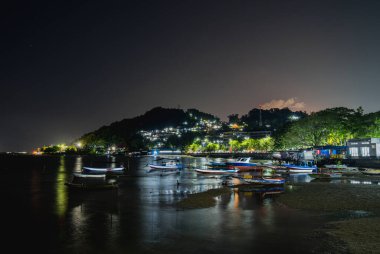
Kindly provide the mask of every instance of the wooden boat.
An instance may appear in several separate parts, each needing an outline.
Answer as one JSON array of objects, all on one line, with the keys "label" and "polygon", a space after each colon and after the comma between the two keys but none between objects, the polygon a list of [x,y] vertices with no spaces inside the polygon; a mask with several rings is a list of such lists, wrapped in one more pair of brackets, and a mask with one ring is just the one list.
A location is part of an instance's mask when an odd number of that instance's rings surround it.
[{"label": "wooden boat", "polygon": [[89,174],[77,173],[73,173],[73,176],[81,178],[105,178],[106,176],[106,174]]},{"label": "wooden boat", "polygon": [[182,169],[183,165],[181,163],[177,163],[177,161],[171,160],[170,161],[164,162],[160,164],[149,164],[149,167],[152,169],[160,169],[160,170],[164,169],[169,170],[173,170]]},{"label": "wooden boat", "polygon": [[198,173],[209,174],[231,174],[238,173],[238,169],[196,169],[194,170]]},{"label": "wooden boat", "polygon": [[69,189],[78,190],[108,190],[117,189],[118,187],[118,185],[114,183],[99,183],[95,184],[91,183],[81,183],[65,182],[65,186],[66,185],[71,188]]},{"label": "wooden boat", "polygon": [[118,173],[122,173],[124,169],[124,167],[105,168],[101,168],[87,167],[83,167],[83,172],[99,173],[104,173],[111,172]]}]

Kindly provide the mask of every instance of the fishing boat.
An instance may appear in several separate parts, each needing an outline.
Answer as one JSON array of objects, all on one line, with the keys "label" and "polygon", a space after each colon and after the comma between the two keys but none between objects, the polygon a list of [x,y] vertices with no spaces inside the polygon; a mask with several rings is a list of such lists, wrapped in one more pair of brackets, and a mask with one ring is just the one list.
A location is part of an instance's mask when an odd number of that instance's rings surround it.
[{"label": "fishing boat", "polygon": [[240,157],[233,161],[226,162],[226,166],[231,169],[235,169],[236,168],[240,170],[241,171],[239,172],[256,170],[258,165],[257,163],[253,163],[251,160],[251,157]]},{"label": "fishing boat", "polygon": [[196,169],[194,170],[198,173],[209,174],[231,174],[238,173],[238,169]]},{"label": "fishing boat", "polygon": [[124,167],[119,167],[101,168],[87,167],[83,167],[83,172],[88,173],[98,174],[111,172],[116,173],[122,173],[124,169]]},{"label": "fishing boat", "polygon": [[149,164],[149,167],[152,169],[157,169],[161,170],[164,169],[169,170],[173,170],[182,169],[183,167],[183,165],[175,160],[168,160],[170,161],[163,162],[160,164]]}]

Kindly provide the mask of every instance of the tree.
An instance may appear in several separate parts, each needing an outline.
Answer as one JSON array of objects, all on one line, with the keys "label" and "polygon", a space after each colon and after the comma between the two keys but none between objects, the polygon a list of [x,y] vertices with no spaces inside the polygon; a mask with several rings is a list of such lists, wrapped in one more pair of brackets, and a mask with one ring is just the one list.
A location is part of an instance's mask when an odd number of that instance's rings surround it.
[{"label": "tree", "polygon": [[228,122],[231,124],[235,124],[234,123],[236,124],[240,122],[239,115],[237,114],[230,114],[232,115],[228,115],[228,120],[229,118]]}]

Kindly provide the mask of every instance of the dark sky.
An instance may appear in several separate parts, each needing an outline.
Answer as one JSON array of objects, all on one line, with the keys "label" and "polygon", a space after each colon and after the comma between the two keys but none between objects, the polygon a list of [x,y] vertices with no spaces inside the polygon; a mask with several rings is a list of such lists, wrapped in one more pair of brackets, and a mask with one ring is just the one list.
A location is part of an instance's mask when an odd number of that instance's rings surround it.
[{"label": "dark sky", "polygon": [[380,1],[332,1],[279,0],[247,1],[230,0],[198,1],[94,1],[50,1],[10,1],[13,5],[3,5],[0,9],[1,32],[0,49],[0,104],[2,113],[0,129],[0,151],[11,151],[30,150],[35,147],[62,142],[68,143],[83,134],[115,121],[140,115],[155,106],[193,108],[215,114],[223,119],[230,113],[244,114],[261,104],[271,105],[296,104],[303,110],[312,111],[335,106],[343,106],[354,108],[361,106],[368,112],[379,111],[380,77]]}]

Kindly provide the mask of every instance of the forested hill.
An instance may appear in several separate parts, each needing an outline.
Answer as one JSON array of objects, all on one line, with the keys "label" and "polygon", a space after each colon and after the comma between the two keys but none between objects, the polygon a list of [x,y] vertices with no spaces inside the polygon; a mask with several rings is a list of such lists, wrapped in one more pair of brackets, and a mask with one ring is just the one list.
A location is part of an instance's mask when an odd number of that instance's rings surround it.
[{"label": "forested hill", "polygon": [[195,117],[220,120],[218,118],[210,114],[201,112],[195,109],[186,110],[157,107],[148,111],[144,114],[130,119],[125,119],[100,128],[84,135],[79,139],[85,144],[89,144],[102,146],[112,144],[129,147],[137,147],[141,145],[136,143],[143,142],[136,133],[141,130],[154,130],[169,127],[176,127],[181,126],[186,122],[190,127],[196,118]]}]

